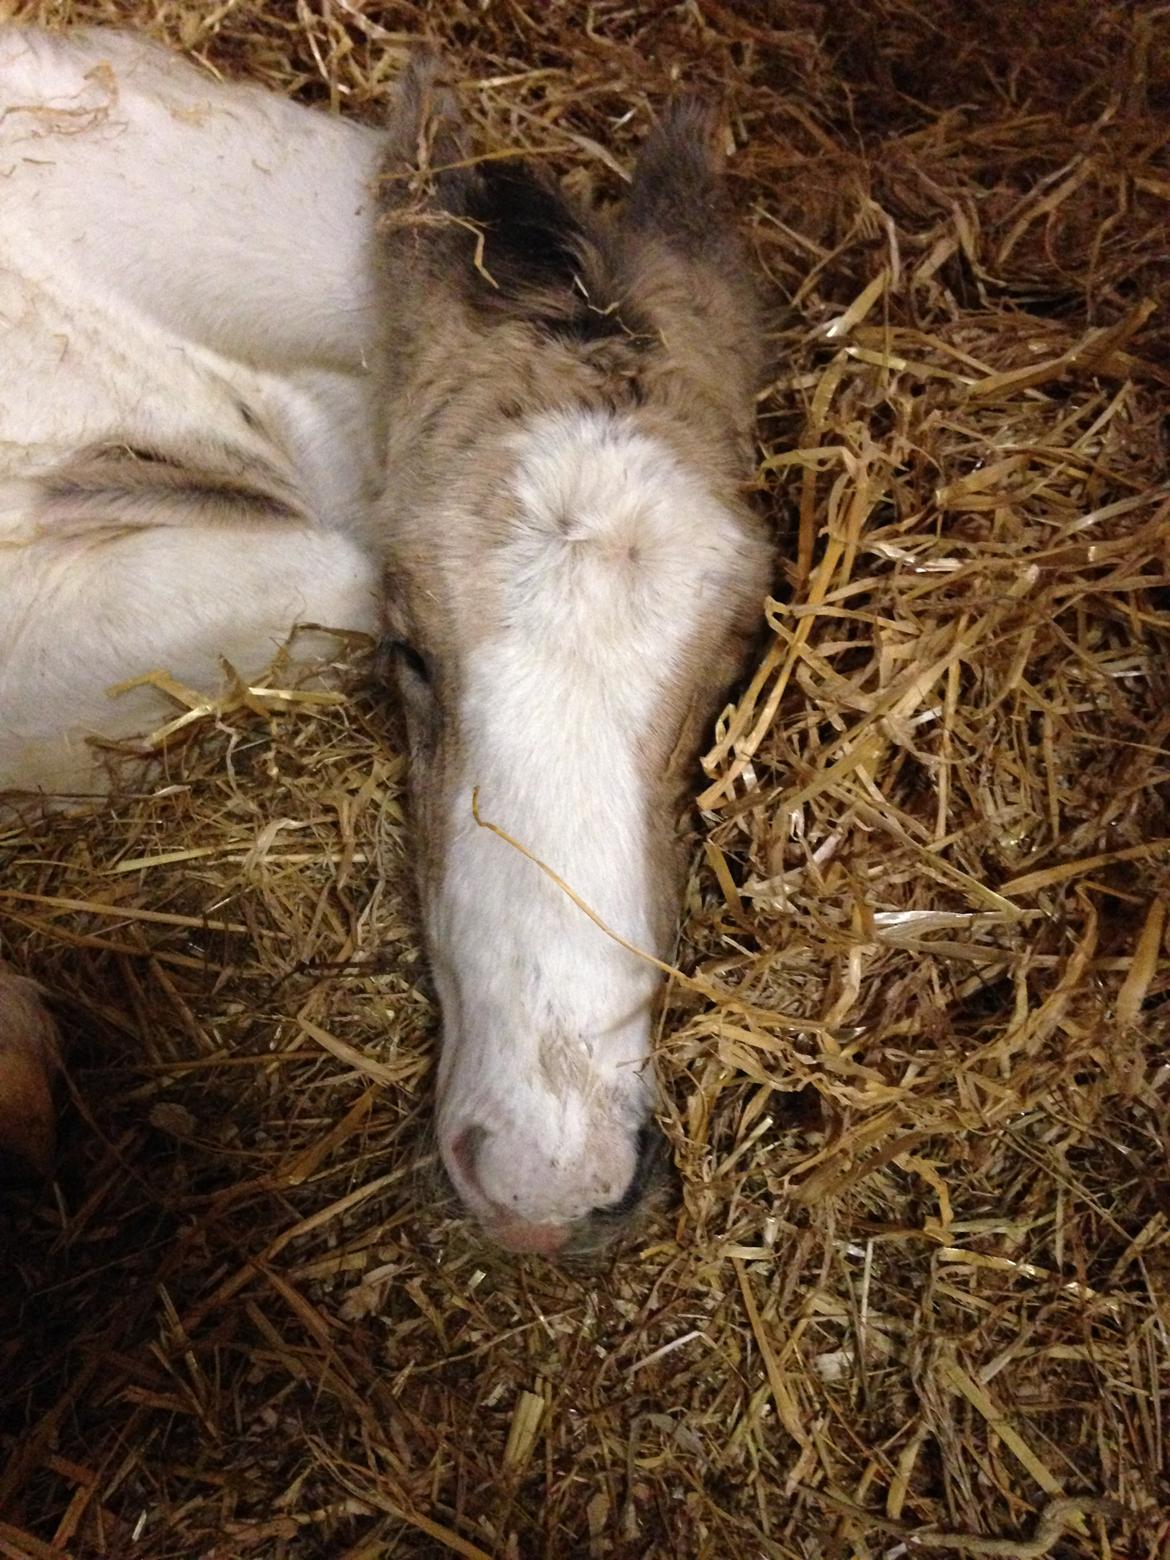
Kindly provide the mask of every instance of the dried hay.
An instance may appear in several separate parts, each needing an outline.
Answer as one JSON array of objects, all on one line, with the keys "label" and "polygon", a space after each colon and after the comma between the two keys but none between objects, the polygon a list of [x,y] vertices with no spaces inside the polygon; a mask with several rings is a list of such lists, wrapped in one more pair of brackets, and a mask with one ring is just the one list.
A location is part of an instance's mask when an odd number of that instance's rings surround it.
[{"label": "dried hay", "polygon": [[736,146],[731,172],[778,303],[774,381],[761,400],[760,500],[776,518],[787,560],[759,666],[712,748],[679,960],[718,992],[677,984],[663,1014],[661,1054],[682,1198],[600,1277],[485,1256],[424,1173],[434,1015],[420,967],[410,896],[400,737],[375,692],[314,707],[252,696],[194,718],[150,782],[95,817],[37,821],[0,838],[0,935],[7,954],[69,997],[75,1043],[59,1190],[23,1189],[0,1216],[11,1263],[0,1364],[4,1409],[0,1555],[367,1559],[400,1554],[859,1557],[932,1553],[1149,1559],[1167,1547],[1168,985],[1170,641],[1166,427],[1170,318],[1168,9],[1120,0],[976,0],[943,9],[933,0],[692,0],[676,6],[227,0],[215,5],[17,0],[22,17],[133,22],[225,71],[375,118],[411,38],[427,28],[452,51],[472,110],[498,141],[527,146],[577,182],[611,191],[654,106],[679,81],[726,94]]}]

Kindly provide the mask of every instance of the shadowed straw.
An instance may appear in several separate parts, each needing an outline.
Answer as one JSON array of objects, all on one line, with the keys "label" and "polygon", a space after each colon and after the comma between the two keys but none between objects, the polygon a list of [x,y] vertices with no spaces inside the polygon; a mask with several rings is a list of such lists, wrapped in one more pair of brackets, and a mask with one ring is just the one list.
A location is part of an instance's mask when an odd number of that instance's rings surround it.
[{"label": "shadowed straw", "polygon": [[492,145],[527,148],[579,189],[615,195],[654,110],[681,83],[727,104],[730,177],[773,299],[772,379],[760,397],[759,503],[775,520],[783,559],[758,661],[709,744],[677,963],[700,984],[673,983],[663,1004],[658,1057],[681,1187],[603,1276],[487,1254],[432,1182],[428,1121],[435,1018],[417,947],[399,729],[372,685],[324,703],[241,691],[221,707],[177,697],[176,726],[152,767],[127,766],[123,798],[91,816],[37,817],[0,834],[0,950],[61,994],[72,1045],[58,1187],[16,1186],[0,1213],[6,1275],[0,1350],[0,1554],[33,1557],[677,1556],[889,1557],[928,1552],[1151,1558],[1167,1545],[1168,1195],[1166,902],[1170,894],[1167,400],[1170,354],[1167,8],[1116,1],[856,0],[589,6],[309,0],[9,2],[8,12],[55,23],[113,20],[145,28],[221,72],[376,122],[412,40],[426,31],[449,52],[465,105]]}]

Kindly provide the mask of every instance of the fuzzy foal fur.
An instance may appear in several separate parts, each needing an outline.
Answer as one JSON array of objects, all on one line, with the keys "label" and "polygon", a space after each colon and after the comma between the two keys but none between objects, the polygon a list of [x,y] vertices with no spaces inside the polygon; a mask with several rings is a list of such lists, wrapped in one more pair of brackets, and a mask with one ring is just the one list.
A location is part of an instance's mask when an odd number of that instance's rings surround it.
[{"label": "fuzzy foal fur", "polygon": [[768,547],[740,492],[748,470],[761,341],[755,294],[715,167],[709,119],[692,103],[675,107],[648,140],[623,209],[604,215],[571,205],[549,179],[520,163],[476,162],[434,61],[423,56],[407,74],[383,167],[384,267],[399,305],[387,314],[387,489],[371,533],[386,558],[387,607],[409,720],[424,916],[445,1024],[439,1087],[439,1144],[461,1194],[500,1240],[542,1248],[594,1237],[597,1211],[622,1203],[640,1175],[639,1134],[654,1100],[648,1058],[655,971],[601,932],[530,862],[475,824],[471,800],[569,883],[621,938],[655,955],[666,952],[678,902],[675,820],[713,703],[739,667],[768,579]]}]

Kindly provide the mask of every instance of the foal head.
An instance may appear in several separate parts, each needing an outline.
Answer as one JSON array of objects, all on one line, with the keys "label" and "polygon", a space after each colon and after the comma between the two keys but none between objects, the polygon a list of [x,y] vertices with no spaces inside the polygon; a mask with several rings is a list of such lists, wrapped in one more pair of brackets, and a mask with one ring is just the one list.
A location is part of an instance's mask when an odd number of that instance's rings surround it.
[{"label": "foal head", "polygon": [[[743,503],[760,358],[756,300],[720,187],[707,118],[692,105],[675,108],[645,144],[624,209],[606,217],[574,208],[550,179],[515,161],[471,161],[454,102],[423,57],[405,79],[383,172],[387,484],[376,542],[386,558],[387,627],[408,719],[424,920],[444,1024],[437,1097],[440,1150],[457,1190],[493,1238],[514,1249],[553,1251],[613,1228],[640,1203],[655,1145],[649,1027],[658,971],[630,947],[661,956],[668,948],[678,905],[677,817],[702,735],[718,697],[738,672],[768,584],[770,556],[760,525]],[[608,931],[586,915],[562,884],[588,905]]]}]

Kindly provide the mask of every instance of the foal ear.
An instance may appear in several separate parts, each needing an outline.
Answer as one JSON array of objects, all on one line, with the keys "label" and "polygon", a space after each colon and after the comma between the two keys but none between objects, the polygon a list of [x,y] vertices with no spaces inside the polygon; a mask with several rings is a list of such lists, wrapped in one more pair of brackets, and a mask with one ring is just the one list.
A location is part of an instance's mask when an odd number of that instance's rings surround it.
[{"label": "foal ear", "polygon": [[754,416],[754,397],[763,376],[765,356],[761,303],[738,222],[726,193],[717,138],[721,118],[696,98],[685,98],[672,105],[649,136],[639,156],[621,222],[622,249],[627,295],[667,347],[666,366],[681,408],[702,403],[716,411],[721,429],[730,431],[738,459],[747,459]]},{"label": "foal ear", "polygon": [[645,142],[636,164],[625,213],[627,228],[638,234],[663,240],[692,260],[719,259],[727,254],[727,235],[735,230],[725,191],[721,157],[717,145],[720,122],[718,112],[697,97],[685,97],[670,105]]},{"label": "foal ear", "polygon": [[444,58],[428,44],[413,49],[399,83],[386,128],[386,143],[382,166],[382,205],[390,210],[409,206],[424,191],[442,205],[460,201],[462,191],[474,178],[466,164],[469,154],[467,127],[454,92],[448,82]]},{"label": "foal ear", "polygon": [[521,160],[474,157],[465,123],[436,52],[426,47],[415,50],[401,79],[389,124],[382,170],[381,205],[386,219],[387,246],[401,245],[405,231],[423,238],[432,273],[458,285],[473,308],[496,317],[519,317],[550,328],[566,328],[585,306],[576,280],[591,267],[592,251],[583,220],[550,177]]}]

